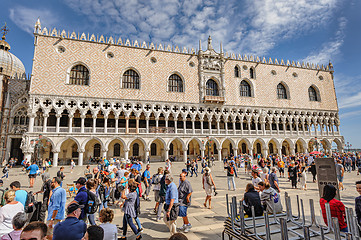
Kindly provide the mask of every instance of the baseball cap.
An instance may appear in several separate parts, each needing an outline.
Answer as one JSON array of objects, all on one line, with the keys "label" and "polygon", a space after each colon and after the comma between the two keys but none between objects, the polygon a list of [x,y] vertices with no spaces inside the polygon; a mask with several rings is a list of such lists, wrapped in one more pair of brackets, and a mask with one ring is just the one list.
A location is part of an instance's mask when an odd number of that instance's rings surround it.
[{"label": "baseball cap", "polygon": [[0,184],[3,184],[3,180],[1,178],[0,180]]},{"label": "baseball cap", "polygon": [[187,173],[188,172],[187,169],[182,169],[182,173],[183,172]]},{"label": "baseball cap", "polygon": [[84,208],[84,205],[79,205],[79,204],[75,202],[70,204],[69,204],[67,208],[67,213],[69,214],[73,212],[79,208]]},{"label": "baseball cap", "polygon": [[78,183],[82,185],[85,185],[87,181],[84,177],[80,177],[80,179],[79,177],[77,181],[74,181],[75,184],[79,184]]}]

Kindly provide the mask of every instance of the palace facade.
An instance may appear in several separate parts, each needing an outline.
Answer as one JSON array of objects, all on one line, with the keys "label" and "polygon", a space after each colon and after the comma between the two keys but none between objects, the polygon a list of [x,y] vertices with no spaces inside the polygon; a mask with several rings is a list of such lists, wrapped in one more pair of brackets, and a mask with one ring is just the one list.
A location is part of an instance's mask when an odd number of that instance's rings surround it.
[{"label": "palace facade", "polygon": [[[22,142],[18,144],[27,159],[34,155],[53,159],[54,165],[65,163],[71,159],[77,160],[80,166],[89,157],[116,157],[128,159],[131,155],[141,159],[162,160],[173,157],[180,161],[197,156],[213,155],[220,160],[230,154],[284,154],[307,153],[319,148],[331,153],[332,145],[336,145],[338,150],[342,151],[344,141],[339,129],[340,124],[331,63],[326,66],[224,53],[221,45],[219,52],[214,50],[210,36],[205,50],[200,43],[198,50],[168,46],[109,37],[71,33],[63,31],[42,29],[39,21],[35,25],[34,38],[35,47],[31,80],[24,80],[30,87],[22,104],[12,106],[8,115],[9,129],[14,128],[18,109],[27,109],[24,122],[28,121],[28,127],[22,134]],[[6,135],[9,153],[16,147],[11,145],[12,139],[20,136]]]}]

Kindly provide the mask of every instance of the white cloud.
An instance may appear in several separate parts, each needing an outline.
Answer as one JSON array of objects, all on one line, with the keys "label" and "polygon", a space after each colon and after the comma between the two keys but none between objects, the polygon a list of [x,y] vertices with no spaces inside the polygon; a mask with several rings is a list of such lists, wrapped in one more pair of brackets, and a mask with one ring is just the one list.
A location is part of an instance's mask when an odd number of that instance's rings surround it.
[{"label": "white cloud", "polygon": [[339,23],[338,30],[335,35],[335,38],[329,42],[324,43],[320,51],[312,53],[311,55],[302,60],[302,61],[306,62],[317,63],[324,63],[322,64],[328,63],[329,60],[334,59],[334,57],[340,53],[340,48],[343,44],[345,35],[344,32],[347,22],[346,18],[342,17],[339,19]]},{"label": "white cloud", "polygon": [[26,32],[32,34],[34,30],[34,26],[36,21],[39,16],[41,20],[41,23],[47,26],[48,28],[57,24],[58,22],[57,17],[50,10],[46,9],[34,9],[21,6],[16,6],[18,7],[11,8],[10,11],[10,19],[20,28]]}]

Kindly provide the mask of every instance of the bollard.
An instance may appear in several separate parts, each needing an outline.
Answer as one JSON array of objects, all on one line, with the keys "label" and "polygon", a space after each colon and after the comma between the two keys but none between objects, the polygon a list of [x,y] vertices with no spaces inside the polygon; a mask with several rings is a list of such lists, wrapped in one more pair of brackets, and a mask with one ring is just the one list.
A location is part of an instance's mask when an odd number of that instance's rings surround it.
[{"label": "bollard", "polygon": [[346,233],[346,240],[353,240],[353,237],[352,233],[348,233],[350,232]]},{"label": "bollard", "polygon": [[266,240],[271,240],[270,225],[269,221],[269,217],[266,211],[264,211],[265,226],[266,232]]},{"label": "bollard", "polygon": [[359,226],[358,221],[356,216],[354,216],[353,220],[355,224],[355,236],[356,240],[360,240],[361,236],[360,235],[361,230],[361,226]]},{"label": "bollard", "polygon": [[299,199],[299,195],[296,195],[297,203],[298,214],[296,218],[296,220],[299,220],[300,218],[300,206]]},{"label": "bollard", "polygon": [[334,232],[335,240],[341,240],[341,238],[339,226],[338,219],[334,217],[332,218],[333,228]]},{"label": "bollard", "polygon": [[308,226],[304,226],[303,228],[304,234],[304,240],[310,240],[310,230]]},{"label": "bollard", "polygon": [[354,216],[354,213],[352,208],[346,208],[346,219],[348,228],[348,232],[352,234],[352,239],[359,239],[359,232],[356,220]]},{"label": "bollard", "polygon": [[288,240],[288,233],[287,224],[287,220],[283,218],[280,218],[281,235],[281,239],[284,240]]}]

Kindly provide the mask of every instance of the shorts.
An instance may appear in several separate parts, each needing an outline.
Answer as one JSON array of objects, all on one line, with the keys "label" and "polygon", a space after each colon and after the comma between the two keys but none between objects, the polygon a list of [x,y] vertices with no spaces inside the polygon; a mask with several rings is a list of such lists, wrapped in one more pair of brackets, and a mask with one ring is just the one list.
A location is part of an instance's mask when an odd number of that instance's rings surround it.
[{"label": "shorts", "polygon": [[53,229],[56,224],[62,221],[58,219],[54,219],[54,221],[53,226],[49,227],[49,221],[46,222],[47,227],[48,226],[47,230],[47,234],[48,236],[53,235]]},{"label": "shorts", "polygon": [[181,217],[186,217],[187,215],[187,211],[188,207],[186,206],[179,206],[179,212],[178,216]]},{"label": "shorts", "polygon": [[160,201],[159,190],[154,190],[154,192],[155,202],[159,202]]},{"label": "shorts", "polygon": [[279,172],[282,173],[284,173],[284,168],[279,168]]},{"label": "shorts", "polygon": [[29,174],[29,176],[28,174],[29,178],[36,178],[36,174]]},{"label": "shorts", "polygon": [[337,175],[337,177],[338,181],[342,183],[343,181],[343,179],[344,177],[340,175]]}]

